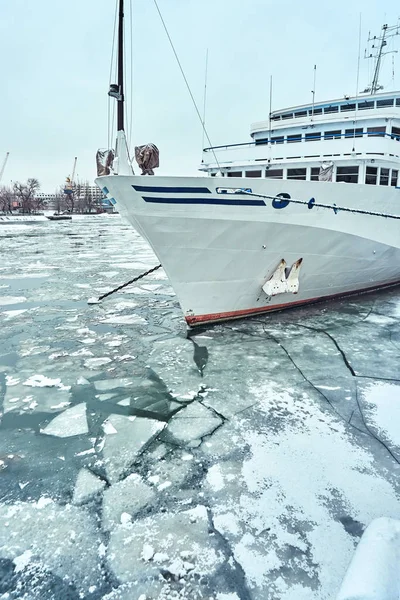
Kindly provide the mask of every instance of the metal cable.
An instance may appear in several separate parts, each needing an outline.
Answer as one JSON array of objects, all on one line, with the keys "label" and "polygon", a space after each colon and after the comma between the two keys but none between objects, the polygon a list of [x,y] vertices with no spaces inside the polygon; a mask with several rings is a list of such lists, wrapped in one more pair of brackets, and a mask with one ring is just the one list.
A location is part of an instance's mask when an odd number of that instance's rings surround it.
[{"label": "metal cable", "polygon": [[162,264],[160,264],[143,273],[129,281],[106,293],[99,297],[98,300],[99,301],[118,291],[131,284],[146,276],[160,268],[161,268]]},{"label": "metal cable", "polygon": [[[112,50],[110,63],[109,86],[110,86],[113,74],[113,64],[115,48],[116,25],[117,21],[118,7],[118,0],[116,0],[115,9],[114,25],[113,30]],[[113,134],[113,126],[114,118],[115,110],[114,112],[115,103],[113,102],[112,118],[110,120],[110,105],[111,99],[108,95],[108,150],[111,146]]]},{"label": "metal cable", "polygon": [[303,201],[282,196],[276,196],[259,194],[251,192],[241,189],[240,192],[242,194],[265,199],[277,200],[280,202],[287,202],[295,204],[299,204],[308,206],[308,208],[319,207],[328,209],[332,210],[336,213],[340,211],[344,212],[348,212],[358,214],[362,214],[400,220],[400,215],[394,215],[385,213],[381,213],[372,211],[368,211],[360,209],[354,209],[346,207],[339,207],[341,206],[323,204],[315,202],[311,202],[313,198],[309,201]]},{"label": "metal cable", "polygon": [[208,142],[212,150],[216,164],[220,170],[220,166],[214,150],[204,123],[191,90],[178,56],[176,51],[164,20],[156,0],[153,0],[165,31],[178,64],[180,70],[189,93],[199,119]]},{"label": "metal cable", "polygon": [[133,115],[133,28],[132,21],[133,23],[132,12],[132,0],[130,0],[130,124],[129,133],[128,140],[129,138],[128,149],[130,150],[129,154],[131,155],[132,151],[131,147],[132,143]]}]

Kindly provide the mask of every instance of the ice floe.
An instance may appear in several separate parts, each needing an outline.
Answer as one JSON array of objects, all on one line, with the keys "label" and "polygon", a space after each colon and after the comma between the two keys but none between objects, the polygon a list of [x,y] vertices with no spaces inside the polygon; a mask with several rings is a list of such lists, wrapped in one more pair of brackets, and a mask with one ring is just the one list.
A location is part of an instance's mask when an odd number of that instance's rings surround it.
[{"label": "ice floe", "polygon": [[400,430],[399,426],[400,420],[400,384],[377,381],[370,383],[360,390],[360,396],[366,404],[365,416],[368,421],[374,424],[380,434],[382,434],[394,444],[400,447]]},{"label": "ice floe", "polygon": [[66,391],[70,389],[70,386],[66,386],[62,384],[61,379],[57,378],[58,379],[52,379],[40,374],[36,374],[28,378],[22,385],[34,387],[56,387],[61,390],[65,390]]},{"label": "ice floe", "polygon": [[198,506],[193,509],[174,514],[170,513],[160,514],[115,527],[111,533],[107,557],[110,566],[114,573],[123,584],[131,583],[138,597],[142,592],[151,597],[165,597],[156,595],[162,593],[163,588],[170,590],[169,582],[179,581],[181,590],[186,598],[197,598],[198,578],[214,576],[225,559],[218,547],[218,541],[210,531],[207,511],[204,506]]},{"label": "ice floe", "polygon": [[112,530],[114,526],[121,522],[121,514],[128,513],[132,518],[141,510],[152,503],[156,495],[154,490],[144,482],[139,475],[132,474],[122,481],[115,483],[104,492],[103,499],[102,522],[104,529],[108,531]]},{"label": "ice floe", "polygon": [[167,423],[139,417],[129,417],[113,414],[107,420],[109,424],[116,430],[117,434],[107,435],[105,437],[103,451],[104,462],[107,475],[110,482],[115,483],[132,464],[140,454],[147,446],[165,427]]},{"label": "ice floe", "polygon": [[26,302],[27,298],[23,296],[0,296],[0,306],[5,306],[17,304]]},{"label": "ice floe", "polygon": [[66,410],[54,418],[45,428],[41,429],[42,434],[50,435],[60,437],[69,437],[88,433],[88,426],[86,414],[86,403],[82,403]]},{"label": "ice floe", "polygon": [[74,490],[72,503],[78,505],[84,503],[103,490],[106,484],[106,482],[87,469],[84,468],[79,471]]},{"label": "ice floe", "polygon": [[185,443],[190,445],[197,440],[198,441],[210,434],[218,427],[222,424],[222,419],[198,402],[194,402],[184,408],[171,419],[168,425],[168,431],[179,443]]},{"label": "ice floe", "polygon": [[[0,504],[0,557],[12,559],[18,569],[23,570],[29,563],[33,555],[40,561],[44,568],[63,578],[68,574],[69,579],[82,593],[87,593],[90,586],[98,583],[101,578],[101,571],[97,553],[97,549],[100,543],[100,536],[95,520],[83,509],[70,505],[60,506],[48,498],[43,498],[36,502],[17,502],[13,504]],[[83,562],[82,556],[86,557]]]}]

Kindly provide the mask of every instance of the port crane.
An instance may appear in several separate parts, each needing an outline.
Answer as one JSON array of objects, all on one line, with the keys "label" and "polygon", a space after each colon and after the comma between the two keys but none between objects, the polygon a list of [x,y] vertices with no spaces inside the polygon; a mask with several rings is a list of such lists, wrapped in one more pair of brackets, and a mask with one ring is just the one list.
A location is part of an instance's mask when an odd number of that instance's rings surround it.
[{"label": "port crane", "polygon": [[7,152],[4,160],[0,170],[0,182],[1,182],[4,172],[7,162],[9,156],[9,152]]},{"label": "port crane", "polygon": [[64,189],[64,193],[68,195],[72,195],[73,193],[74,178],[76,169],[77,157],[75,157],[74,160],[72,172],[71,177],[67,177],[66,179],[66,183]]}]

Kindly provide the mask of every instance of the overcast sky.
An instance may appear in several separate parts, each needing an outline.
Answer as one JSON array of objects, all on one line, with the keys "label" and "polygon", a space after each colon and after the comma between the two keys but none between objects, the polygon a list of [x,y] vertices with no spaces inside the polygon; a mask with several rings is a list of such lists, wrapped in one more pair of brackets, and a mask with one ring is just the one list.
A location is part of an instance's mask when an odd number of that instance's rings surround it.
[{"label": "overcast sky", "polygon": [[[356,92],[359,27],[359,15],[362,14],[362,56],[369,31],[379,35],[383,23],[396,24],[400,11],[396,0],[338,0],[331,2],[308,0],[157,0],[201,112],[203,108],[206,50],[209,54],[208,67],[206,125],[213,145],[249,141],[250,122],[268,119],[270,75],[273,79],[273,109],[310,102],[313,85],[313,65],[317,64],[316,101],[340,97]],[[0,166],[7,151],[11,153],[1,184],[37,176],[44,192],[53,192],[71,172],[74,158],[78,156],[77,173],[79,179],[92,181],[95,177],[95,151],[107,146],[108,90],[115,6],[115,0],[0,0],[1,93],[0,98]],[[133,0],[133,95],[129,83],[126,92],[133,109],[132,146],[153,141],[160,149],[160,175],[196,174],[201,158],[202,135],[201,126],[152,0]],[[385,56],[381,82],[387,90],[400,89],[400,55]],[[372,65],[362,58],[359,91],[367,85]],[[128,26],[130,0],[125,0]],[[394,82],[392,75],[392,56],[395,64]],[[127,50],[130,55],[130,42],[127,38]]]}]

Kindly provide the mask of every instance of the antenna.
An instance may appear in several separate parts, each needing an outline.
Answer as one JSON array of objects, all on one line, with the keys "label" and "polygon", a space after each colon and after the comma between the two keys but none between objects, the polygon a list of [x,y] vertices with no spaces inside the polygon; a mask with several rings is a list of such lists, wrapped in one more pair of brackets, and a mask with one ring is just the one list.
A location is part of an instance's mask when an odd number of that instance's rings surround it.
[{"label": "antenna", "polygon": [[312,94],[313,98],[312,103],[312,119],[314,116],[315,96],[316,84],[316,71],[317,67],[318,66],[314,65],[314,77]]},{"label": "antenna", "polygon": [[203,108],[202,135],[202,151],[204,147],[205,127],[206,105],[207,86],[208,64],[208,47],[206,53],[205,69],[205,73],[204,92]]},{"label": "antenna", "polygon": [[272,103],[272,74],[270,77],[270,89],[269,108],[269,139],[271,145],[271,140],[272,132],[271,123]]},{"label": "antenna", "polygon": [[381,89],[383,89],[383,85],[379,85],[379,77],[382,61],[382,57],[387,54],[398,52],[395,50],[384,50],[387,46],[387,41],[388,39],[400,34],[400,24],[398,21],[397,25],[391,26],[384,24],[382,27],[382,32],[380,36],[368,36],[368,43],[372,42],[371,51],[365,53],[365,58],[370,58],[375,60],[375,64],[374,73],[371,85],[364,90],[364,93],[371,92],[369,93],[374,94]]},{"label": "antenna", "polygon": [[392,55],[392,84],[394,90],[395,84],[395,66],[394,55]]}]

